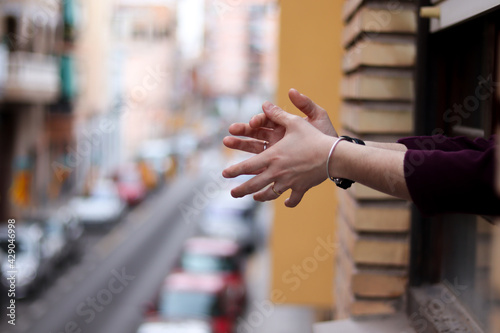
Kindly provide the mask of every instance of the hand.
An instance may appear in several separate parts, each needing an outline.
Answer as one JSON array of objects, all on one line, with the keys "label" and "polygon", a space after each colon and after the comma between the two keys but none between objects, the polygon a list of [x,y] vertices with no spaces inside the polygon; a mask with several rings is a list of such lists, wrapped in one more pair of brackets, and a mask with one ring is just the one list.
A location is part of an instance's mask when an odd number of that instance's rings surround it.
[{"label": "hand", "polygon": [[[263,140],[267,142],[267,148],[275,144],[285,136],[285,128],[268,118],[264,112],[253,117],[248,124],[239,123],[231,125],[229,129],[230,134],[237,136],[244,136],[251,139],[244,139],[233,137],[228,137],[224,138],[223,142],[228,148],[235,149],[257,154],[262,152],[265,149]],[[305,119],[316,128],[323,133],[330,136],[337,137],[338,135],[331,122],[326,111],[311,100],[311,99],[294,89],[290,89],[289,93],[289,97],[293,104],[306,115]]]},{"label": "hand", "polygon": [[[233,189],[231,193],[234,197],[242,197],[255,192],[254,199],[258,201],[274,200],[284,191],[292,189],[291,196],[284,202],[287,207],[294,207],[298,205],[306,191],[324,181],[327,177],[326,164],[328,153],[335,139],[330,136],[324,134],[312,125],[300,117],[289,114],[273,104],[266,102],[263,106],[266,118],[284,133],[282,139],[275,142],[274,146],[247,160],[223,170],[223,177],[232,178],[245,174],[258,174],[243,184]],[[273,186],[265,188],[273,182]]]}]

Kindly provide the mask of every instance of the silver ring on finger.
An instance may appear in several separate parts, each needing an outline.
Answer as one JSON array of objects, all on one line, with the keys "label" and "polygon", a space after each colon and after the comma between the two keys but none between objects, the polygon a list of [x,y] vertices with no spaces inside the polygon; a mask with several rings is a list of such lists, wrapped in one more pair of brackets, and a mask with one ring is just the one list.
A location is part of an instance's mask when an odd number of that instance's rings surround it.
[{"label": "silver ring on finger", "polygon": [[278,196],[276,197],[280,197],[283,192],[279,191],[278,192],[275,188],[275,183],[273,183],[273,185],[271,187],[272,191]]},{"label": "silver ring on finger", "polygon": [[265,141],[264,140],[263,147],[263,151],[264,151],[268,148],[269,142]]}]

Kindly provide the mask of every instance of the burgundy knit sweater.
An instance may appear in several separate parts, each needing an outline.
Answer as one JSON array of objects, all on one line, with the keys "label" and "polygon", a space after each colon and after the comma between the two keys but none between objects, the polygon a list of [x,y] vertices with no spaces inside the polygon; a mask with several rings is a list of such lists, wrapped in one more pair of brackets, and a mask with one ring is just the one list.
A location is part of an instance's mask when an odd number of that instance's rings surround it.
[{"label": "burgundy knit sweater", "polygon": [[397,140],[408,148],[404,161],[405,177],[408,188],[413,201],[421,212],[425,215],[432,215],[440,213],[464,213],[486,215],[500,215],[500,199],[495,190],[495,136],[488,139],[481,138],[473,140],[462,137],[449,138],[441,135],[432,136],[410,137]]}]

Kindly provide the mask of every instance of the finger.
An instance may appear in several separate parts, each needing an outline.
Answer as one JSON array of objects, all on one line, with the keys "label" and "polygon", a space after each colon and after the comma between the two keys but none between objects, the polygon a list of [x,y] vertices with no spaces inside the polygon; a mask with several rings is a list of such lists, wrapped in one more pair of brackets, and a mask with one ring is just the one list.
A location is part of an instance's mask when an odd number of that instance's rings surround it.
[{"label": "finger", "polygon": [[273,129],[277,127],[277,125],[267,117],[265,113],[261,113],[257,115],[256,115],[251,119],[249,123],[250,127],[255,129],[260,128],[269,128]]},{"label": "finger", "polygon": [[[273,190],[271,185],[264,190],[259,192],[254,195],[254,200],[262,202],[269,201],[277,199],[280,195],[276,194]],[[280,189],[279,185],[274,185],[275,191],[282,194],[288,189]]]},{"label": "finger", "polygon": [[300,192],[296,190],[293,190],[290,197],[289,198],[285,200],[285,206],[289,207],[290,208],[296,207],[301,201],[305,193],[306,192]]},{"label": "finger", "polygon": [[223,144],[230,149],[234,149],[244,151],[249,153],[258,154],[264,151],[265,142],[257,140],[251,139],[247,140],[235,137],[229,136],[223,139]]},{"label": "finger", "polygon": [[249,175],[258,175],[265,171],[266,170],[268,169],[266,168],[261,168],[263,169],[256,170],[250,173],[247,174]]},{"label": "finger", "polygon": [[246,195],[254,193],[261,190],[271,182],[267,174],[262,173],[249,180],[244,183],[233,189],[232,188],[231,194],[234,198],[238,198],[243,197]]},{"label": "finger", "polygon": [[241,175],[249,175],[256,174],[260,170],[267,168],[269,160],[269,157],[266,155],[267,151],[263,152],[237,164],[231,166],[223,170],[222,174],[224,178],[234,178]]},{"label": "finger", "polygon": [[269,102],[265,102],[263,105],[263,109],[267,117],[272,121],[278,125],[280,125],[286,128],[288,127],[292,120],[293,120],[298,116],[295,116],[291,114],[286,112],[279,107]]},{"label": "finger", "polygon": [[251,128],[248,124],[238,123],[230,125],[229,130],[230,134],[237,136],[243,136],[256,139],[265,141],[269,141],[270,137],[272,134],[272,130],[264,128]]},{"label": "finger", "polygon": [[307,96],[300,93],[295,89],[290,89],[289,93],[289,97],[293,104],[300,110],[309,118],[313,119],[323,112],[325,112],[324,109],[319,106],[315,103]]}]

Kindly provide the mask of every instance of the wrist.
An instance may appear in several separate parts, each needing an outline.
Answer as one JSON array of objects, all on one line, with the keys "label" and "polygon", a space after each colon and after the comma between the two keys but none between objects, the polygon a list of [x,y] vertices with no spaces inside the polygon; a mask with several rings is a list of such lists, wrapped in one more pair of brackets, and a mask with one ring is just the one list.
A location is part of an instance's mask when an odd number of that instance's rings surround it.
[{"label": "wrist", "polygon": [[[351,148],[355,150],[362,146],[365,146],[365,142],[361,140],[356,138],[352,138],[348,136],[341,136],[338,140],[334,142],[330,151],[329,158],[327,161],[327,173],[329,178],[339,187],[343,189],[348,189],[355,182],[352,178],[348,176],[349,170],[349,160],[345,155],[342,159],[342,152],[348,154]],[[343,141],[355,144],[353,145],[347,145],[343,144],[342,147],[339,147],[340,152],[334,155],[336,149]],[[331,166],[332,170],[330,170],[330,165],[333,164],[332,160],[339,161],[337,167],[332,167]],[[333,176],[336,174],[338,176]]]},{"label": "wrist", "polygon": [[[345,171],[345,155],[348,149],[346,149],[349,143],[344,139],[340,138],[336,138],[332,141],[332,145],[333,150],[330,155],[328,161],[328,173],[327,173],[330,178],[346,178],[347,176]],[[336,141],[338,143],[333,147]]]}]

